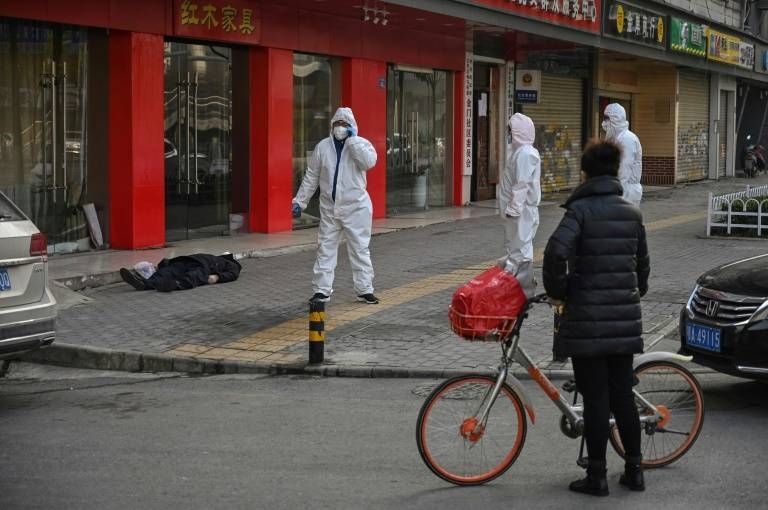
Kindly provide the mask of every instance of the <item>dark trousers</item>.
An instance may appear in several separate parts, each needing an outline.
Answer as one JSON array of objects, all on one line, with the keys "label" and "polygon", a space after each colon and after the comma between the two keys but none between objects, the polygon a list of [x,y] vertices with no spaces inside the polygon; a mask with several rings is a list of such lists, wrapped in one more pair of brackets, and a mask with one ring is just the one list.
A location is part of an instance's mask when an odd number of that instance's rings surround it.
[{"label": "dark trousers", "polygon": [[584,407],[584,433],[589,459],[597,461],[605,461],[609,429],[610,413],[614,416],[627,457],[640,457],[640,429],[639,418],[632,391],[634,378],[632,369],[633,355],[628,354],[586,358],[571,358],[578,391],[583,395]]}]

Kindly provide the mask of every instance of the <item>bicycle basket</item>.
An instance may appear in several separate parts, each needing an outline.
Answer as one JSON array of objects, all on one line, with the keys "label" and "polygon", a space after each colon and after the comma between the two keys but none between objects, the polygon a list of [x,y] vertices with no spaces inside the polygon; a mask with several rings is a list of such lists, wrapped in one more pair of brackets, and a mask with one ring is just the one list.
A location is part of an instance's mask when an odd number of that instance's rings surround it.
[{"label": "bicycle basket", "polygon": [[509,334],[526,301],[526,297],[518,280],[511,274],[495,266],[477,276],[454,292],[448,314],[452,330],[464,339],[476,341],[498,340]]},{"label": "bicycle basket", "polygon": [[516,321],[515,317],[469,315],[460,313],[450,306],[448,314],[452,331],[464,339],[472,341],[498,341],[509,335]]}]

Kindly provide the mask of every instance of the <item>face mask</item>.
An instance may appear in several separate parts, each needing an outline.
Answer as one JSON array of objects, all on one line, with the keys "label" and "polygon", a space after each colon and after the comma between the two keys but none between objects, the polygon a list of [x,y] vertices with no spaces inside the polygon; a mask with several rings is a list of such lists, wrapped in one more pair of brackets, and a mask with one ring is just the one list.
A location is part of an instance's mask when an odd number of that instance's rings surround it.
[{"label": "face mask", "polygon": [[612,139],[614,136],[614,129],[612,125],[609,121],[603,121],[601,125],[606,134],[606,139]]},{"label": "face mask", "polygon": [[348,128],[344,126],[335,126],[333,129],[333,134],[336,139],[340,141],[345,139],[348,135]]}]

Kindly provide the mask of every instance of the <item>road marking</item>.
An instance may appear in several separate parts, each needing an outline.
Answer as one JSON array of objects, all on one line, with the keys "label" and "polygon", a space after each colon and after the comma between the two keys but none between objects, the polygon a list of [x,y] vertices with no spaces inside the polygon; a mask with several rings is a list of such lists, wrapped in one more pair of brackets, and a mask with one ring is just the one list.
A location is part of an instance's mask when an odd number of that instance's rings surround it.
[{"label": "road marking", "polygon": [[[300,343],[308,342],[308,323],[306,317],[299,317],[259,331],[235,341],[220,345],[180,344],[164,354],[188,357],[222,360],[256,361],[280,364],[295,363],[303,360],[306,356],[297,354],[279,352]],[[326,333],[355,321],[432,294],[459,287],[496,263],[496,259],[453,270],[447,273],[432,276],[377,293],[381,303],[374,305],[357,302],[346,303],[330,306],[326,311],[325,329]],[[646,223],[646,232],[654,231],[698,220],[706,217],[705,211],[675,216],[662,220]],[[534,262],[540,262],[543,257],[544,248],[537,248],[534,253]]]},{"label": "road marking", "polygon": [[697,213],[692,213],[675,216],[662,220],[646,223],[646,231],[654,231],[669,227],[691,222],[706,218],[706,212],[695,212]]}]

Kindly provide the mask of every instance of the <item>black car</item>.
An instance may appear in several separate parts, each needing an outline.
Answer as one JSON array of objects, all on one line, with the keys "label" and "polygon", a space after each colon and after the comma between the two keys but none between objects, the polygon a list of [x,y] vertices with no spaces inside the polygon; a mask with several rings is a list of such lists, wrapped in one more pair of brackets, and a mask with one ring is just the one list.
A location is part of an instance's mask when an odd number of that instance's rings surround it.
[{"label": "black car", "polygon": [[727,374],[753,379],[768,379],[768,253],[722,265],[701,275],[680,317],[681,353],[693,355],[695,362]]}]

